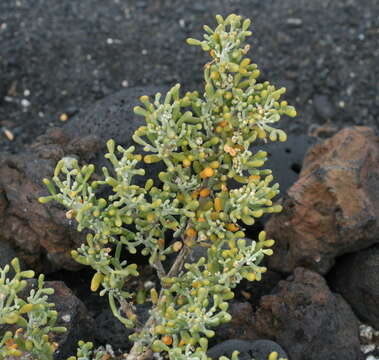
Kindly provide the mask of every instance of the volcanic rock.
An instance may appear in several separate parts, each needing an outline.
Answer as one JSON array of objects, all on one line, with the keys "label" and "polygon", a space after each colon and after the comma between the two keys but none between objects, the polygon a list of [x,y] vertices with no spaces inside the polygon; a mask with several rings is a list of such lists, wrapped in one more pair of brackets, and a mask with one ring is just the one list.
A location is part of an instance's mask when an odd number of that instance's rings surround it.
[{"label": "volcanic rock", "polygon": [[311,148],[305,158],[299,180],[288,190],[281,202],[284,208],[282,213],[273,215],[265,226],[269,236],[277,240],[274,250],[274,254],[269,260],[269,268],[283,272],[290,272],[297,266],[305,266],[324,274],[333,266],[335,257],[366,248],[379,241],[379,143],[374,131],[366,127],[353,127],[344,129],[331,138]]},{"label": "volcanic rock", "polygon": [[279,343],[287,352],[291,360],[356,360],[361,359],[359,336],[359,324],[350,307],[340,295],[334,294],[330,291],[324,278],[316,272],[302,268],[296,268],[292,276],[285,280],[280,281],[274,293],[263,297],[259,308],[255,314],[253,322],[254,330],[262,337],[271,339]]},{"label": "volcanic rock", "polygon": [[378,328],[379,320],[379,246],[377,245],[353,254],[346,255],[337,260],[336,265],[331,272],[329,279],[332,287],[343,296],[346,301],[351,305],[356,315],[363,321],[371,325],[375,328]]}]

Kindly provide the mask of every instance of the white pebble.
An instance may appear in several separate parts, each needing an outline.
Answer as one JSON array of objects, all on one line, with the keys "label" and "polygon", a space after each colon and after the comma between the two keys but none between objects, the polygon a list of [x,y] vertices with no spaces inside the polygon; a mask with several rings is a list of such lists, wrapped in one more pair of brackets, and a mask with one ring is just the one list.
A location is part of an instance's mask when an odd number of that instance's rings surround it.
[{"label": "white pebble", "polygon": [[67,323],[71,321],[71,317],[68,313],[67,315],[62,316],[62,320]]},{"label": "white pebble", "polygon": [[31,105],[30,101],[29,101],[26,99],[22,99],[21,102],[21,106],[25,107],[29,107]]},{"label": "white pebble", "polygon": [[186,27],[185,26],[185,20],[183,19],[179,19],[179,26],[182,28]]},{"label": "white pebble", "polygon": [[288,18],[287,20],[287,24],[291,25],[298,26],[302,25],[303,22],[302,19],[298,18]]}]

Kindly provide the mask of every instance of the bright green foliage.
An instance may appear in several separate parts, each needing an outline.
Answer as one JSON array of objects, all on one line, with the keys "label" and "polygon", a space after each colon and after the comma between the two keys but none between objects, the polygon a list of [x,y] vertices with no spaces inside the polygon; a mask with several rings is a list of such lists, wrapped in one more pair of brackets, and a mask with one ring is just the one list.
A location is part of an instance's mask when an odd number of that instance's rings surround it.
[{"label": "bright green foliage", "polygon": [[76,356],[72,356],[66,360],[101,360],[110,359],[110,357],[106,355],[106,351],[105,351],[98,349],[94,350],[93,347],[94,347],[92,343],[91,342],[87,342],[79,341],[78,345],[77,354]]},{"label": "bright green foliage", "polygon": [[[100,290],[100,295],[108,295],[111,308],[116,317],[128,327],[136,327],[137,331],[131,338],[136,342],[127,359],[135,359],[150,349],[155,352],[167,352],[169,359],[207,359],[208,338],[214,336],[214,327],[230,320],[227,301],[234,297],[233,289],[243,278],[259,281],[266,269],[259,264],[264,255],[271,255],[273,242],[261,233],[257,241],[245,242],[243,224],[250,225],[263,214],[281,211],[281,206],[273,205],[272,200],[279,192],[278,184],[272,184],[271,170],[262,168],[267,158],[265,150],[252,151],[252,146],[262,141],[286,141],[286,135],[283,130],[272,127],[283,115],[296,116],[295,109],[279,99],[284,92],[284,88],[277,89],[268,82],[258,83],[259,69],[246,57],[250,47],[244,43],[249,34],[250,21],[233,14],[224,19],[220,16],[216,17],[218,24],[214,30],[205,25],[204,41],[188,39],[189,44],[199,46],[211,55],[211,60],[204,68],[205,92],[202,97],[196,92],[188,92],[181,98],[179,84],[174,86],[164,97],[159,93],[152,99],[146,96],[140,98],[142,105],[135,108],[135,113],[145,117],[146,124],[135,131],[133,139],[148,154],[143,157],[132,147],[125,149],[108,140],[108,152],[105,156],[112,164],[112,172],[103,167],[104,181],[91,181],[91,176],[95,169],[93,165],[80,166],[76,160],[66,157],[57,164],[53,180],[43,180],[52,194],[40,201],[56,200],[69,209],[66,216],[77,221],[79,230],[89,230],[86,243],[71,253],[76,261],[92,267],[96,271],[91,284],[92,291]],[[153,289],[148,300],[152,302],[151,317],[144,326],[140,326],[131,299],[133,295],[125,291],[125,284],[131,276],[138,276],[136,266],[120,258],[123,248],[134,254],[139,250],[156,270],[161,282],[160,291]],[[161,162],[165,168],[159,175],[159,182],[148,179],[143,187],[136,185],[135,176],[142,176],[146,173],[141,167],[142,160],[147,164]],[[186,264],[186,257],[197,245],[207,248],[207,255],[194,264]],[[100,198],[96,192],[100,185],[108,185],[112,191],[108,198]],[[176,252],[176,259],[170,270],[165,263],[166,256]],[[167,239],[169,232],[175,238],[170,243]]]},{"label": "bright green foliage", "polygon": [[55,333],[66,332],[65,328],[55,326],[57,317],[57,313],[54,309],[54,304],[48,302],[48,295],[54,294],[54,289],[50,288],[44,288],[44,276],[40,275],[38,279],[38,288],[31,290],[29,296],[24,300],[17,295],[28,285],[26,279],[34,278],[34,272],[30,270],[26,271],[21,271],[18,259],[14,258],[11,263],[16,275],[11,279],[6,276],[10,269],[9,264],[0,270],[0,325],[7,325],[18,329],[13,332],[10,330],[6,332],[0,340],[0,359],[27,359],[52,360],[54,352],[56,348],[56,344],[49,341],[49,336]]}]

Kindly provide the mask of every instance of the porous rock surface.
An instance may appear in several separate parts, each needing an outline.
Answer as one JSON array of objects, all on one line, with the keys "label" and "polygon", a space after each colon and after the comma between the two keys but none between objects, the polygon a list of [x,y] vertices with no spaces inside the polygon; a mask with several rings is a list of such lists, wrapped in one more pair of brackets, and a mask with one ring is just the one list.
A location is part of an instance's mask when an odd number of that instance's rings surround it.
[{"label": "porous rock surface", "polygon": [[264,296],[261,300],[260,307],[255,314],[253,321],[254,330],[262,337],[272,339],[281,345],[287,352],[291,360],[358,360],[362,358],[360,351],[358,322],[350,307],[341,296],[330,291],[324,278],[317,273],[304,268],[296,268],[293,274],[286,280],[280,281],[275,291],[270,295]]},{"label": "porous rock surface", "polygon": [[[76,231],[74,221],[67,220],[65,216],[65,209],[55,203],[43,204],[38,203],[38,197],[49,194],[42,182],[43,177],[51,178],[56,164],[63,156],[72,156],[79,159],[80,165],[89,162],[94,163],[99,173],[102,166],[110,164],[104,160],[105,146],[107,140],[113,138],[119,144],[129,147],[132,143],[131,135],[142,123],[143,119],[134,115],[132,109],[137,104],[139,96],[146,94],[151,95],[160,89],[149,87],[138,87],[123,90],[100,101],[79,114],[61,129],[55,128],[49,130],[35,141],[27,151],[18,154],[0,153],[0,241],[11,244],[21,258],[32,268],[46,272],[61,268],[75,270],[79,266],[71,259],[70,250],[79,246],[83,239],[82,235]],[[157,172],[155,167],[150,167],[147,176]]]},{"label": "porous rock surface", "polygon": [[274,250],[274,254],[270,259],[268,267],[283,272],[290,272],[297,266],[303,266],[311,268],[321,273],[325,273],[333,266],[335,257],[346,253],[361,250],[379,241],[379,142],[372,129],[365,127],[352,127],[342,130],[331,138],[311,148],[305,158],[299,179],[287,192],[282,201],[284,209],[280,214],[273,215],[266,225],[266,229],[271,237],[277,240]]},{"label": "porous rock surface", "polygon": [[336,266],[333,269],[328,279],[331,285],[337,292],[341,294],[352,307],[355,313],[361,320],[377,329],[379,325],[379,246],[377,245],[353,254],[346,255],[337,260]]}]

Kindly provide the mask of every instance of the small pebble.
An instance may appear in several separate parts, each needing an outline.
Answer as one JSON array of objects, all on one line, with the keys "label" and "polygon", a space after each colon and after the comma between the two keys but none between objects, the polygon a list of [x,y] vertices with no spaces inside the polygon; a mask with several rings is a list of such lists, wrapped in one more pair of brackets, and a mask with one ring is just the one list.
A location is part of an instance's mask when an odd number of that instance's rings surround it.
[{"label": "small pebble", "polygon": [[13,141],[14,139],[14,134],[9,130],[4,128],[3,131],[4,134],[9,141]]},{"label": "small pebble", "polygon": [[66,113],[62,113],[59,118],[61,120],[59,121],[66,122],[68,119],[68,115]]},{"label": "small pebble", "polygon": [[125,88],[129,86],[129,82],[127,80],[123,80],[121,84],[123,88],[124,86]]},{"label": "small pebble", "polygon": [[147,55],[147,53],[148,53],[146,49],[143,49],[141,53],[143,54],[141,55]]},{"label": "small pebble", "polygon": [[298,18],[288,18],[286,22],[287,22],[287,24],[294,26],[301,26],[303,22],[302,19]]},{"label": "small pebble", "polygon": [[71,321],[71,317],[68,313],[67,315],[62,316],[62,320],[67,323]]},{"label": "small pebble", "polygon": [[181,28],[185,28],[185,20],[183,19],[179,19],[179,25]]},{"label": "small pebble", "polygon": [[21,106],[24,107],[29,107],[31,105],[30,101],[29,101],[26,99],[22,99],[21,102]]}]

